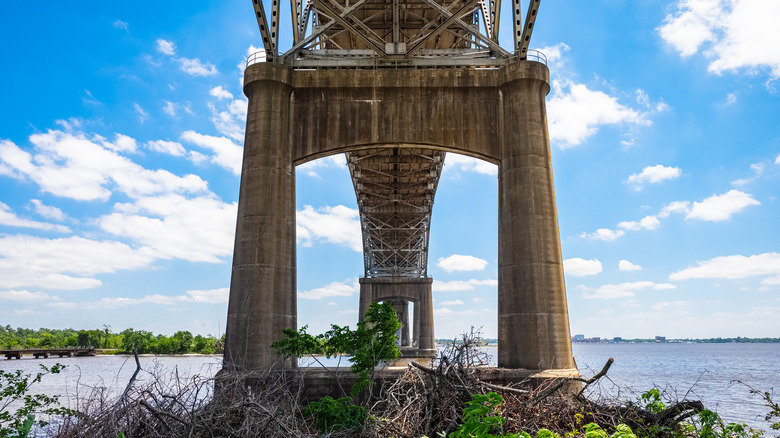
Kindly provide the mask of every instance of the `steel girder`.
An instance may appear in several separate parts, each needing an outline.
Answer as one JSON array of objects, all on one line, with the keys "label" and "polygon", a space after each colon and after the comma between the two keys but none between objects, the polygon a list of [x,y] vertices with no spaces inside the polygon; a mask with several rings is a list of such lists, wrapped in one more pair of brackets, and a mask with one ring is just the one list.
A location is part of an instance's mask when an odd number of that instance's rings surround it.
[{"label": "steel girder", "polygon": [[292,47],[280,55],[279,30],[280,0],[270,0],[270,16],[266,11],[263,0],[252,0],[268,62],[281,62],[303,67],[307,66],[306,60],[316,61],[311,66],[327,66],[331,64],[319,62],[325,59],[347,61],[338,63],[338,67],[346,67],[355,60],[355,67],[365,66],[364,59],[373,59],[375,66],[387,65],[397,67],[407,61],[411,67],[420,63],[415,60],[427,60],[426,65],[435,64],[439,59],[444,67],[457,65],[457,60],[464,59],[464,66],[473,66],[475,57],[484,59],[487,65],[499,64],[515,58],[525,59],[540,0],[530,0],[524,26],[521,26],[520,0],[512,0],[514,40],[513,54],[502,48],[498,42],[498,25],[500,21],[501,0],[290,0]]},{"label": "steel girder", "polygon": [[430,222],[435,193],[445,156],[444,152],[427,149],[396,148],[370,149],[346,153],[346,157],[356,194],[360,213],[364,252],[365,278],[402,277],[422,278],[427,277],[427,259]]}]

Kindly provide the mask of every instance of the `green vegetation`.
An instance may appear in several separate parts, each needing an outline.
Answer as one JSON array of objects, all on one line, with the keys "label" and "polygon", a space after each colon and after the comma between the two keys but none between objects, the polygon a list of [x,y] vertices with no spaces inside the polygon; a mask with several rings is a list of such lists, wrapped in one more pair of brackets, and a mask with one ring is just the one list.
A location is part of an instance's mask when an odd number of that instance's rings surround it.
[{"label": "green vegetation", "polygon": [[[687,438],[757,438],[763,436],[763,432],[751,428],[742,423],[725,423],[716,413],[705,409],[689,422],[682,422],[675,428],[660,428],[654,427],[647,429],[638,427],[635,433],[627,424],[620,423],[613,427],[600,425],[593,422],[584,424],[584,414],[577,414],[575,423],[570,425],[570,431],[556,432],[541,427],[533,436],[540,438],[646,438],[654,437]],[[504,426],[507,420],[501,416],[503,405],[503,397],[495,392],[484,394],[474,394],[462,412],[462,423],[452,434],[438,433],[438,437],[463,438],[532,438],[531,434],[525,431],[504,434]],[[655,388],[641,394],[640,399],[648,412],[658,414],[665,412],[666,407],[657,388]],[[773,408],[778,406],[769,400]]]},{"label": "green vegetation", "polygon": [[[58,395],[51,396],[43,394],[28,395],[30,387],[34,384],[40,382],[42,377],[48,374],[58,374],[65,366],[58,363],[49,368],[40,364],[42,371],[33,376],[25,374],[20,370],[10,372],[0,371],[0,437],[8,438],[27,437],[34,426],[41,427],[48,425],[46,420],[36,420],[36,413],[45,415],[66,416],[75,416],[77,412],[58,406]],[[10,406],[15,403],[22,403],[15,411],[11,413]]]},{"label": "green vegetation", "polygon": [[[397,331],[400,327],[396,312],[389,303],[375,303],[368,307],[364,320],[358,323],[355,331],[347,327],[332,325],[328,332],[316,336],[306,333],[306,327],[296,330],[289,329],[283,330],[285,338],[270,346],[285,357],[308,355],[316,359],[315,354],[323,354],[329,358],[347,354],[352,364],[350,370],[358,376],[351,390],[351,395],[356,396],[368,388],[370,398],[375,368],[381,362],[396,358],[401,354],[397,346]],[[304,416],[313,418],[315,426],[320,432],[326,433],[345,430],[355,430],[362,428],[369,416],[366,407],[353,404],[351,398],[346,396],[336,399],[326,396],[322,400],[309,403],[304,412]]]},{"label": "green vegetation", "polygon": [[130,328],[118,333],[111,332],[110,326],[104,325],[103,329],[85,330],[64,329],[62,330],[41,328],[37,330],[22,328],[15,329],[8,325],[0,328],[0,349],[49,348],[68,348],[85,347],[103,349],[113,349],[121,353],[132,353],[134,344],[138,346],[138,353],[171,354],[197,353],[204,354],[217,354],[222,353],[224,344],[224,334],[220,339],[213,336],[192,335],[189,331],[179,331],[169,337],[164,335],[155,335],[150,332]]},{"label": "green vegetation", "polygon": [[365,407],[354,405],[349,397],[344,397],[336,399],[327,396],[318,402],[311,402],[306,408],[304,412],[304,416],[313,418],[316,427],[320,432],[329,433],[336,431],[361,428],[369,416]]},{"label": "green vegetation", "polygon": [[365,388],[370,388],[375,367],[381,362],[396,358],[401,354],[396,344],[397,338],[396,332],[400,327],[395,310],[387,303],[375,303],[368,307],[364,320],[358,323],[355,331],[347,327],[332,325],[328,332],[316,336],[306,333],[306,325],[299,330],[284,329],[285,338],[271,344],[272,348],[285,357],[300,356],[310,356],[316,359],[315,354],[324,354],[327,358],[339,356],[343,354],[350,355],[351,369],[358,377],[350,392],[354,395],[360,394]]}]

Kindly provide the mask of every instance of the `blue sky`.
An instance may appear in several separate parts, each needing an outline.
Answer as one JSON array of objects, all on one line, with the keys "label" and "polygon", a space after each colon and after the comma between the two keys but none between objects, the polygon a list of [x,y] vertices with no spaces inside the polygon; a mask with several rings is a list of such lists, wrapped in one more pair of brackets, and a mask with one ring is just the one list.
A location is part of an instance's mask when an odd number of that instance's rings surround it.
[{"label": "blue sky", "polygon": [[[222,333],[225,323],[246,104],[241,88],[244,58],[262,44],[249,1],[85,2],[51,2],[44,7],[23,2],[7,4],[0,19],[2,104],[0,108],[0,324],[24,327],[142,329],[168,334],[184,329],[203,334]],[[589,2],[563,0],[542,2],[531,46],[547,53],[553,86],[547,100],[560,228],[572,335],[634,337],[780,336],[780,44],[780,3],[772,0],[596,0]],[[497,196],[496,166],[449,153],[437,193],[430,240],[429,273],[434,279],[436,337],[453,337],[476,325],[489,337],[496,336]],[[343,157],[336,155],[297,168],[299,324],[321,332],[329,323],[350,324],[357,320],[357,278],[363,271],[356,201]],[[506,7],[501,30],[501,45],[511,47],[511,21]],[[289,20],[282,16],[282,47],[289,47]]]}]

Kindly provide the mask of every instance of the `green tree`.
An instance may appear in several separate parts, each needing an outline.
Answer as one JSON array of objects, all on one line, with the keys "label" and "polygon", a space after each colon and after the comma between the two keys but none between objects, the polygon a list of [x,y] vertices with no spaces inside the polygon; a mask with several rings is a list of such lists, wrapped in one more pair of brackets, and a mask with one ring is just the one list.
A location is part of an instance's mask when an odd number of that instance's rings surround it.
[{"label": "green tree", "polygon": [[136,331],[132,328],[128,328],[122,332],[123,337],[122,342],[122,351],[130,353],[133,352],[134,346],[137,346],[138,353],[152,353],[156,343],[156,339],[151,332],[142,330]]},{"label": "green tree", "polygon": [[172,345],[173,353],[180,354],[187,353],[192,351],[193,335],[188,331],[178,331],[172,336],[171,341]]},{"label": "green tree", "polygon": [[306,333],[306,326],[297,331],[290,329],[283,330],[285,338],[271,344],[272,348],[285,357],[325,354],[327,358],[344,354],[350,355],[351,371],[357,375],[357,379],[351,390],[353,396],[371,387],[375,367],[382,361],[398,358],[400,352],[397,346],[397,331],[400,326],[395,310],[389,303],[375,303],[368,307],[364,320],[358,323],[356,330],[335,325],[327,333],[316,336]]}]

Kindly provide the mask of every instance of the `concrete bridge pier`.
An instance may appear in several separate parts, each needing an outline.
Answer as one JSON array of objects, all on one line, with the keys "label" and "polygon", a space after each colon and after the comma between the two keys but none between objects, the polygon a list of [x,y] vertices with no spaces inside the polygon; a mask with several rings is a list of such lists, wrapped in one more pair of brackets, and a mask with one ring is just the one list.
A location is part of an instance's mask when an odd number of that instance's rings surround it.
[{"label": "concrete bridge pier", "polygon": [[502,368],[519,368],[543,370],[575,368],[571,347],[569,325],[552,169],[545,103],[545,97],[550,89],[548,69],[519,69],[523,64],[508,64],[504,69],[500,83],[503,111],[502,148],[498,171],[499,210],[498,285],[498,366]]},{"label": "concrete bridge pier", "polygon": [[291,150],[288,146],[292,72],[287,66],[269,63],[261,69],[246,69],[244,92],[249,99],[240,188],[238,213],[225,342],[224,369],[240,371],[262,370],[277,367],[296,368],[295,358],[286,361],[269,348],[271,342],[280,339],[284,328],[297,328],[295,205],[295,175]]},{"label": "concrete bridge pier", "polygon": [[[409,357],[432,358],[436,356],[434,332],[432,289],[432,278],[383,277],[385,278],[360,278],[360,302],[359,317],[361,322],[370,304],[377,302],[390,302],[399,314],[399,320],[402,324],[401,333],[401,347],[403,357]],[[408,305],[409,301],[414,303],[413,338],[409,341],[409,330]]]}]

